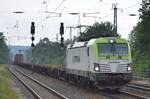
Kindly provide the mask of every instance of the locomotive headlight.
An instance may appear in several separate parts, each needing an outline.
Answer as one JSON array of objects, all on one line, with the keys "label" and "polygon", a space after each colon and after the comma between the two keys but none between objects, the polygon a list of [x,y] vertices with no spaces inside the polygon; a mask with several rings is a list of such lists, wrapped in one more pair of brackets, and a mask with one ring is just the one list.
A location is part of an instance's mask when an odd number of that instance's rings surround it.
[{"label": "locomotive headlight", "polygon": [[127,68],[128,71],[131,71],[131,65],[129,64]]},{"label": "locomotive headlight", "polygon": [[99,72],[100,71],[100,67],[99,64],[95,63],[94,64],[94,71]]},{"label": "locomotive headlight", "polygon": [[114,41],[115,40],[110,40],[110,43],[113,43]]},{"label": "locomotive headlight", "polygon": [[116,40],[115,39],[111,39],[110,38],[109,43],[116,43]]},{"label": "locomotive headlight", "polygon": [[131,66],[128,66],[128,71],[131,71]]}]

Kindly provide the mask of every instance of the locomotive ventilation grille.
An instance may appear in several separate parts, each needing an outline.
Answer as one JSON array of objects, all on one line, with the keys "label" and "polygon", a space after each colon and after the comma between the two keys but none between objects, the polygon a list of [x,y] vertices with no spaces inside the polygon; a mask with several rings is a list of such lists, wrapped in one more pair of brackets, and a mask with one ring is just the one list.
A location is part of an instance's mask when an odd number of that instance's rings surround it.
[{"label": "locomotive ventilation grille", "polygon": [[126,72],[127,70],[127,64],[122,64],[118,65],[118,67],[117,71],[120,72]]},{"label": "locomotive ventilation grille", "polygon": [[[117,68],[116,72],[127,72],[127,64],[117,64],[116,63],[117,67],[116,70]],[[106,64],[100,64],[100,72],[111,72],[111,68],[110,65]]]},{"label": "locomotive ventilation grille", "polygon": [[111,72],[111,69],[109,65],[107,64],[100,64],[100,72]]}]

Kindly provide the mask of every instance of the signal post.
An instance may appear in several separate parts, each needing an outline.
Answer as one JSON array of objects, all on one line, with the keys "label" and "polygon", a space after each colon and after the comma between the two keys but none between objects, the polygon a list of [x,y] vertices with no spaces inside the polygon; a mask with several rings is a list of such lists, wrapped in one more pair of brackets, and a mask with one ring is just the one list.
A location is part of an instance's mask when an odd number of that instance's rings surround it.
[{"label": "signal post", "polygon": [[33,53],[33,49],[35,45],[34,44],[35,36],[34,38],[35,30],[35,23],[33,22],[31,22],[31,36],[32,34],[31,39],[32,43],[31,44],[31,49],[32,53],[31,51],[32,55],[32,59],[31,61],[32,67],[32,73],[34,73],[34,64]]}]

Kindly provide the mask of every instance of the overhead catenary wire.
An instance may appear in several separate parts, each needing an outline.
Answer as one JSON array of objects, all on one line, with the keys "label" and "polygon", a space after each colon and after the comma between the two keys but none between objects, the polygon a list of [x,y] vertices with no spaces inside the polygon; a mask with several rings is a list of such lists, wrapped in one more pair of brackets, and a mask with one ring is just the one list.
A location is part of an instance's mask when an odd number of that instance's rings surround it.
[{"label": "overhead catenary wire", "polygon": [[61,7],[62,4],[63,6],[63,3],[67,0],[63,0],[55,9],[54,11],[55,11]]},{"label": "overhead catenary wire", "polygon": [[[64,0],[55,8],[54,12],[58,10],[56,9],[58,9],[63,5],[66,0]],[[51,13],[45,17],[41,23],[44,22],[47,18],[48,17],[53,13]],[[61,16],[61,15],[60,14],[60,16]]]},{"label": "overhead catenary wire", "polygon": [[[123,10],[127,10],[140,4],[139,2],[130,6],[126,8],[123,8]],[[66,0],[63,0],[56,8],[55,10],[57,10]],[[112,13],[104,16],[107,17],[114,14]],[[120,11],[123,12],[123,11]],[[121,9],[122,10],[122,9]],[[119,14],[120,14],[120,13]],[[50,14],[49,14],[50,15]],[[92,17],[93,17],[93,16]],[[45,21],[45,20],[44,21]]]},{"label": "overhead catenary wire", "polygon": [[[54,11],[58,10],[64,3],[66,0],[63,0],[55,9]],[[126,10],[136,6],[141,3],[137,3],[135,4],[134,4],[128,7],[123,9],[124,10]],[[113,15],[113,13],[109,14],[104,16],[107,17],[111,15]],[[50,12],[50,14],[48,16],[52,14]],[[41,8],[40,6],[40,8],[39,11]],[[45,20],[44,19],[44,21],[45,21]]]},{"label": "overhead catenary wire", "polygon": [[[59,9],[63,4],[66,0],[64,0],[55,8],[54,12],[58,10],[56,9]],[[49,15],[53,14],[51,13],[45,17],[41,23],[45,21],[49,16]],[[61,16],[60,14],[59,17]],[[57,17],[56,15],[55,17]]]},{"label": "overhead catenary wire", "polygon": [[[141,5],[141,2],[137,2],[139,3],[136,3],[128,7],[121,9],[124,11],[134,7],[139,5],[140,3]],[[113,13],[109,14],[108,14],[103,17],[104,18],[108,17],[113,15]],[[118,14],[120,14],[119,12]]]},{"label": "overhead catenary wire", "polygon": [[126,8],[123,9],[126,10],[139,5],[140,4],[142,3],[140,2],[137,3],[132,5]]},{"label": "overhead catenary wire", "polygon": [[[48,1],[46,0],[42,2],[42,6],[40,6],[40,8],[36,11],[39,12],[40,12],[43,7],[44,4],[46,9],[45,9],[47,12],[48,8]],[[35,13],[32,18],[33,21],[34,19],[35,18],[37,13]],[[44,13],[45,13],[45,12],[44,11]]]}]

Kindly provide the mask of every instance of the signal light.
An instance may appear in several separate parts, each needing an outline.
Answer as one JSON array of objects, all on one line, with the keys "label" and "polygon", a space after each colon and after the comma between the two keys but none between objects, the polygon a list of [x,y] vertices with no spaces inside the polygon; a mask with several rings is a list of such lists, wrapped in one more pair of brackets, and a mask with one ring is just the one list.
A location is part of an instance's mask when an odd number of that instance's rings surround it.
[{"label": "signal light", "polygon": [[31,39],[33,42],[35,39],[35,37],[32,36]]},{"label": "signal light", "polygon": [[35,39],[34,35],[35,33],[35,23],[33,22],[31,22],[31,35],[32,33],[31,41],[32,39],[31,47],[34,47],[35,46],[33,42]]},{"label": "signal light", "polygon": [[60,35],[63,35],[64,33],[64,23],[60,23]]},{"label": "signal light", "polygon": [[31,34],[34,35],[35,33],[35,26],[34,22],[31,22]]},{"label": "signal light", "polygon": [[31,47],[34,47],[35,46],[34,43],[31,43]]}]

